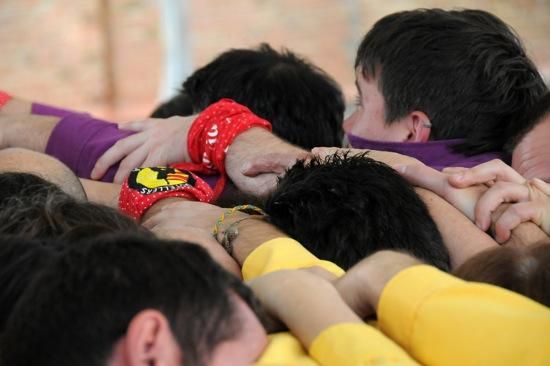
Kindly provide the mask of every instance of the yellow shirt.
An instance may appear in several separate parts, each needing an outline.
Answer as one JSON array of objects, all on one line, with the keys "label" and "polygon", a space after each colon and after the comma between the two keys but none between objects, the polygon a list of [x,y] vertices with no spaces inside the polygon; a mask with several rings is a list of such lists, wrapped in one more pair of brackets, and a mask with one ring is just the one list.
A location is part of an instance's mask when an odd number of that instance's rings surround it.
[{"label": "yellow shirt", "polygon": [[442,272],[430,266],[423,265],[405,269],[392,278],[383,290],[378,307],[378,327],[423,365],[438,365],[453,366],[478,365],[519,366],[550,365],[550,309],[528,298],[501,288],[486,284],[467,282]]},{"label": "yellow shirt", "polygon": [[[313,341],[308,354],[301,346],[298,340],[288,333],[279,333],[270,336],[270,344],[256,365],[340,365],[344,366],[367,365],[413,365],[417,362],[427,366],[481,365],[485,366],[550,365],[550,309],[521,295],[494,286],[463,281],[429,266],[422,265],[403,270],[388,283],[381,296],[378,309],[378,330],[368,325],[356,324],[339,324],[326,329]],[[265,243],[252,252],[243,265],[243,278],[250,279],[277,270],[320,266],[339,276],[345,272],[332,263],[319,260],[297,242],[287,238],[278,238]]]},{"label": "yellow shirt", "polygon": [[[366,324],[339,324],[328,328],[321,332],[313,342],[308,353],[296,338],[287,332],[272,334],[269,338],[269,345],[255,365],[262,366],[307,366],[320,365],[324,366],[393,365],[418,365],[402,349],[376,329]],[[285,269],[295,269],[316,266],[322,267],[338,276],[345,274],[343,270],[331,262],[321,260],[310,253],[298,242],[289,238],[278,238],[269,241],[256,248],[246,259],[242,267],[243,279],[249,280],[274,271]]]}]

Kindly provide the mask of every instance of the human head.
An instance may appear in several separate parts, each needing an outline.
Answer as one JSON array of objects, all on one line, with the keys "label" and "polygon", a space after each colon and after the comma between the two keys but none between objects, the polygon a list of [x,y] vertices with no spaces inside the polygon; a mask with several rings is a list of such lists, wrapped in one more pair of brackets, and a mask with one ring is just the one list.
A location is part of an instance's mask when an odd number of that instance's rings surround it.
[{"label": "human head", "polygon": [[493,284],[521,294],[550,307],[550,242],[543,244],[529,247],[503,246],[484,251],[471,258],[454,271],[454,275],[465,280]]},{"label": "human head", "polygon": [[50,156],[33,151],[19,148],[9,148],[0,150],[0,172],[22,172],[34,174],[46,180],[55,184],[68,194],[79,200],[86,200],[86,194],[82,185],[77,177],[68,167],[58,160]]},{"label": "human head", "polygon": [[52,257],[55,253],[55,245],[47,242],[36,240],[28,240],[17,237],[8,237],[2,236],[0,239],[0,336],[3,332],[7,321],[14,306],[35,275]]},{"label": "human head", "polygon": [[[547,89],[540,75],[527,55],[519,39],[510,27],[492,14],[479,10],[460,10],[420,9],[391,14],[379,20],[365,36],[358,49],[355,63],[358,84],[363,84],[363,97],[362,106],[345,122],[346,130],[357,135],[362,131],[365,138],[393,141],[418,141],[433,140],[463,138],[464,142],[456,146],[457,150],[470,154],[502,150],[508,138],[514,135],[526,122],[526,114]],[[372,108],[372,100],[383,103]],[[367,109],[371,113],[363,113],[362,109]],[[379,134],[369,135],[373,130]],[[371,109],[377,112],[373,117]]]},{"label": "human head", "polygon": [[533,109],[529,115],[530,123],[510,141],[508,147],[512,154],[512,160],[511,164],[513,168],[526,178],[540,178],[550,183],[550,151],[547,144],[550,138],[550,91],[537,104]]},{"label": "human head", "polygon": [[75,240],[108,232],[136,232],[148,236],[148,231],[140,226],[130,218],[107,206],[84,201],[78,200],[63,191],[56,185],[32,174],[16,172],[5,172],[0,174],[0,186],[2,190],[0,196],[0,235],[16,235],[26,239],[63,237]]},{"label": "human head", "polygon": [[263,329],[251,309],[256,307],[250,291],[243,283],[226,272],[214,262],[202,248],[188,243],[163,241],[135,236],[104,236],[69,246],[35,277],[15,307],[6,327],[0,358],[3,364],[78,365],[135,365],[139,364],[214,365],[225,355],[232,358],[235,365],[245,364],[236,359],[240,354],[229,354],[236,349],[245,354],[250,364],[261,351],[267,340]]},{"label": "human head", "polygon": [[[182,109],[178,114],[187,114],[190,102],[193,108],[193,113],[198,113],[211,104],[223,98],[229,98],[248,107],[254,113],[272,123],[274,134],[296,145],[309,149],[318,146],[341,146],[343,134],[342,126],[343,114],[345,108],[342,93],[337,83],[322,70],[288,50],[277,52],[267,44],[262,44],[256,49],[232,49],[221,54],[210,63],[194,72],[184,83],[181,94],[161,107],[170,113],[174,112],[174,101],[178,99]],[[173,114],[164,114],[160,107],[154,112],[155,117],[168,117]]]},{"label": "human head", "polygon": [[449,254],[443,244],[441,236],[425,205],[409,184],[387,165],[369,158],[365,154],[355,156],[335,154],[323,160],[317,157],[308,162],[300,161],[287,171],[286,175],[279,180],[276,190],[266,201],[265,210],[274,224],[304,245],[307,249],[320,258],[330,260],[347,269],[365,257],[381,249],[392,249],[406,252],[426,262],[448,271],[450,264]]}]

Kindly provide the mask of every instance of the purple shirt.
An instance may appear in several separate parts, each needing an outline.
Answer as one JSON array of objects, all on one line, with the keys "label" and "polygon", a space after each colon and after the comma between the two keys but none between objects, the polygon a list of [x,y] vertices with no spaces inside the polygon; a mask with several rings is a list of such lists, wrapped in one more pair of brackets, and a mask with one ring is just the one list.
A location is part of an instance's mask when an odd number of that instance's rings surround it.
[{"label": "purple shirt", "polygon": [[489,152],[471,156],[456,152],[451,148],[455,145],[463,141],[462,139],[442,140],[430,141],[422,143],[416,142],[390,142],[371,140],[365,139],[351,134],[347,134],[348,140],[352,148],[388,151],[398,153],[416,158],[425,164],[435,169],[440,170],[446,167],[472,167],[485,162],[495,159],[501,159],[508,163],[504,152]]},{"label": "purple shirt", "polygon": [[[117,141],[135,133],[134,131],[119,129],[117,124],[103,120],[95,118],[88,114],[68,110],[37,103],[32,104],[32,114],[61,117],[61,119],[52,131],[46,147],[46,154],[56,157],[65,164],[79,177],[89,179],[91,172],[97,161],[107,149],[114,145]],[[109,168],[101,180],[107,182],[112,182],[119,165],[118,163]],[[219,176],[201,176],[211,187],[215,186]]]}]

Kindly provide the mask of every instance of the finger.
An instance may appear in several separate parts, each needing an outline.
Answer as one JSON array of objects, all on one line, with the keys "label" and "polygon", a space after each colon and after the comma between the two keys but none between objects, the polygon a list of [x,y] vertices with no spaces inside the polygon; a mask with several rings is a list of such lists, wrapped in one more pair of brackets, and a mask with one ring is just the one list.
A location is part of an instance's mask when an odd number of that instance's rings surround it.
[{"label": "finger", "polygon": [[479,165],[460,173],[454,174],[449,177],[449,183],[455,187],[462,188],[478,184],[483,184],[492,180],[503,181],[522,184],[525,183],[525,179],[520,174],[500,160],[496,159]]},{"label": "finger", "polygon": [[394,168],[408,181],[415,186],[427,189],[441,196],[445,195],[445,189],[447,177],[446,175],[434,169],[422,164],[413,164],[411,165],[395,165]]},{"label": "finger", "polygon": [[442,172],[446,174],[455,174],[463,172],[467,170],[468,170],[468,168],[460,167],[447,167],[443,169]]},{"label": "finger", "polygon": [[115,175],[113,182],[116,183],[122,183],[126,178],[129,174],[132,169],[139,167],[145,167],[144,162],[146,158],[148,153],[147,149],[141,149],[141,148],[134,151],[124,158],[121,162]]},{"label": "finger", "polygon": [[520,184],[505,182],[501,181],[489,188],[478,201],[475,207],[474,214],[476,225],[483,230],[487,230],[490,226],[491,222],[491,215],[500,204],[507,202],[516,202],[528,200],[529,196],[529,190],[527,186]]},{"label": "finger", "polygon": [[537,189],[538,189],[545,194],[549,196],[550,196],[550,184],[545,182],[542,180],[538,178],[535,178],[530,181]]},{"label": "finger", "polygon": [[123,122],[118,124],[119,128],[120,129],[129,130],[138,132],[146,130],[153,127],[153,123],[152,125],[150,118],[146,120],[139,121]]},{"label": "finger", "polygon": [[507,209],[504,212],[495,223],[495,240],[500,243],[507,241],[510,237],[511,231],[523,222],[530,221],[530,220],[538,223],[540,216],[540,206],[532,202],[521,202],[512,205]]},{"label": "finger", "polygon": [[116,142],[113,146],[103,153],[103,154],[97,161],[91,173],[91,179],[101,179],[110,167],[120,161],[126,156],[143,144],[145,141],[145,137],[140,134],[136,134],[127,137]]}]

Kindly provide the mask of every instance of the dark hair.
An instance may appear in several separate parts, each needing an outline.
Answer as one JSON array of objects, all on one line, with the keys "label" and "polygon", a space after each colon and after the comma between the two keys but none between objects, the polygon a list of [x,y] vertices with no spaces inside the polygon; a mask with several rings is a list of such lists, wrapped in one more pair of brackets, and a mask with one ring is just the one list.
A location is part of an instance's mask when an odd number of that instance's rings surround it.
[{"label": "dark hair", "polygon": [[171,99],[161,104],[152,112],[151,117],[156,118],[168,118],[174,116],[188,116],[194,114],[194,109],[193,104],[188,94],[183,90]]},{"label": "dark hair", "polygon": [[332,261],[345,269],[349,268],[365,257],[379,250],[386,249],[401,250],[444,270],[448,270],[450,265],[449,255],[442,241],[441,236],[424,203],[407,182],[388,166],[369,158],[364,154],[359,156],[339,155],[328,156],[324,161],[317,157],[308,162],[300,161],[287,171],[286,175],[279,180],[276,190],[267,200],[265,209],[273,223],[301,243],[316,256]]},{"label": "dark hair", "polygon": [[105,365],[117,340],[124,336],[129,323],[143,309],[156,309],[166,316],[176,340],[183,351],[186,365],[204,365],[216,345],[237,335],[241,330],[239,317],[235,310],[233,296],[239,296],[254,309],[256,304],[251,292],[245,285],[214,262],[203,248],[189,243],[158,240],[136,236],[103,236],[76,245],[66,246],[65,251],[36,276],[17,304],[8,322],[4,336],[0,363],[7,365]]},{"label": "dark hair", "polygon": [[76,240],[108,232],[137,232],[147,236],[148,231],[130,218],[109,207],[95,203],[79,201],[64,192],[57,186],[37,176],[26,173],[0,173],[0,184],[3,188],[0,197],[0,235],[16,235],[27,239],[38,238],[49,238],[62,237],[69,240]]},{"label": "dark hair", "polygon": [[256,49],[232,49],[223,53],[207,65],[197,70],[184,82],[182,93],[153,112],[155,116],[166,118],[174,114],[188,115],[190,103],[194,113],[198,113],[211,104],[223,98],[230,98],[248,107],[254,113],[272,123],[274,134],[296,145],[309,149],[318,146],[341,146],[343,136],[342,123],[345,106],[342,93],[337,83],[322,70],[288,50],[277,52],[267,44],[262,44]]},{"label": "dark hair", "polygon": [[527,123],[526,114],[547,90],[542,78],[533,63],[527,56],[519,38],[507,25],[494,15],[480,10],[445,11],[438,9],[421,9],[391,14],[379,20],[363,39],[358,49],[355,64],[367,78],[377,77],[385,102],[386,123],[392,123],[416,109],[427,113],[432,125],[431,139],[442,139],[465,138],[464,142],[454,147],[458,150],[470,155],[489,151],[502,150],[509,137],[514,136]]},{"label": "dark hair", "polygon": [[543,121],[546,116],[550,115],[550,92],[548,92],[540,99],[528,114],[528,122],[521,131],[518,132],[517,135],[512,137],[509,141],[507,145],[507,151],[511,154],[513,150],[522,139],[528,133],[536,126]]},{"label": "dark hair", "polygon": [[550,307],[550,242],[545,244],[527,247],[500,246],[496,248],[484,251],[469,259],[454,271],[454,275],[468,281],[483,282],[499,286],[526,296],[545,305]]},{"label": "dark hair", "polygon": [[55,247],[52,243],[35,240],[26,240],[19,237],[0,237],[0,335],[3,333],[5,326],[14,306],[37,272],[51,259],[55,252]]}]

